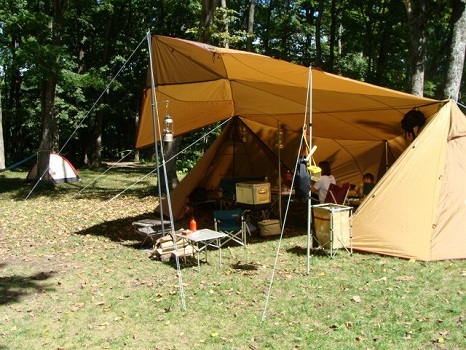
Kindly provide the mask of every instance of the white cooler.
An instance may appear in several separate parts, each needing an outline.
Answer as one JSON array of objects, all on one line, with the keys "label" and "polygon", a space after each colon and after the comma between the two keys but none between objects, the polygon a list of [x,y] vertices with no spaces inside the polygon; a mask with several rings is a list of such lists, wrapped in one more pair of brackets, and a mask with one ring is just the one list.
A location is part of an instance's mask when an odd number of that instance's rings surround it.
[{"label": "white cooler", "polygon": [[250,181],[236,183],[236,202],[246,204],[252,205],[267,204],[271,202],[271,194],[270,183],[266,182]]}]

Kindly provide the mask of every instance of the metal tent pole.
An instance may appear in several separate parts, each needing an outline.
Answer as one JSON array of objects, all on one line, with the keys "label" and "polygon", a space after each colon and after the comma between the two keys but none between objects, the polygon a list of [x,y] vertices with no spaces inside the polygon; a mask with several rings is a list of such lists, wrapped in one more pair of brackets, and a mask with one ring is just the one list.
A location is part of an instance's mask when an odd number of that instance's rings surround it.
[{"label": "metal tent pole", "polygon": [[[308,129],[309,137],[309,152],[312,148],[312,67],[309,67],[308,87],[307,94],[307,101],[306,108],[308,108],[309,118],[309,131]],[[311,196],[309,196],[308,201],[308,205],[307,214],[308,218],[307,229],[307,267],[306,272],[309,276],[310,270],[310,251],[312,247],[311,231],[312,223],[312,214],[311,216],[312,205],[311,207],[312,201]]]},{"label": "metal tent pole", "polygon": [[[161,219],[162,234],[165,235],[164,226],[162,199],[160,180],[159,154],[158,152],[157,131],[162,141],[160,128],[155,86],[152,52],[151,37],[150,30],[147,33],[147,38],[149,55],[149,59],[151,83],[152,116],[153,126],[153,130],[155,153],[156,159],[158,191],[159,199],[159,204]],[[184,312],[186,309],[186,305],[185,298],[178,253],[177,251],[177,245],[175,241],[175,258],[176,262],[178,279],[182,309]],[[167,175],[163,152],[163,146],[161,142],[161,151],[163,170],[164,172],[167,197],[167,201],[170,219],[171,229],[173,233],[175,232],[171,205],[171,201],[168,186]]]}]

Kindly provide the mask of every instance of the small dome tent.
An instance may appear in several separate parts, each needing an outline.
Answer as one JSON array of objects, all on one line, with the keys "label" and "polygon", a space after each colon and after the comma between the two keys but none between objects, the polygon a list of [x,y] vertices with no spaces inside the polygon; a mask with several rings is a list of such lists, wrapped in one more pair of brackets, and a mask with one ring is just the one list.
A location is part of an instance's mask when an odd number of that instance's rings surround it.
[{"label": "small dome tent", "polygon": [[[54,153],[50,153],[49,164],[49,174],[55,183],[67,183],[78,182],[80,179],[77,171],[71,163],[64,157],[58,154]],[[30,182],[35,180],[37,176],[37,162],[29,172],[26,178],[26,182]]]}]

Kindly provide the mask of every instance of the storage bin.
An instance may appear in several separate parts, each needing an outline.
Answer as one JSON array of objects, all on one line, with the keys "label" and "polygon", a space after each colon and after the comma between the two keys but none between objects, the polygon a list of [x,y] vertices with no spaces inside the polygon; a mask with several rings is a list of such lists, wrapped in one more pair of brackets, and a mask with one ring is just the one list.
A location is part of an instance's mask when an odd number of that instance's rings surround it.
[{"label": "storage bin", "polygon": [[266,182],[250,181],[243,182],[238,182],[236,185],[236,203],[242,203],[251,205],[266,204],[271,202],[271,196],[270,183]]},{"label": "storage bin", "polygon": [[260,235],[262,237],[272,236],[276,235],[280,235],[281,233],[280,221],[278,220],[273,219],[269,219],[267,220],[263,220],[258,222]]},{"label": "storage bin", "polygon": [[318,242],[323,248],[332,250],[342,248],[350,249],[351,245],[351,228],[350,219],[352,212],[352,207],[335,204],[321,204],[312,206],[316,238]]}]

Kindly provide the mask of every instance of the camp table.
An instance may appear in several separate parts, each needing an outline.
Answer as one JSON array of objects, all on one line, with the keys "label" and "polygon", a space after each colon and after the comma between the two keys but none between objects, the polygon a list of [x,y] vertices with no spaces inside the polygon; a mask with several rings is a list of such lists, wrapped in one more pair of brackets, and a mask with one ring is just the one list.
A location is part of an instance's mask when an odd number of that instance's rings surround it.
[{"label": "camp table", "polygon": [[219,249],[219,266],[221,266],[221,240],[227,236],[227,234],[209,229],[200,229],[189,234],[177,233],[176,236],[187,239],[194,248],[197,254],[198,270],[200,273],[200,253],[205,250],[206,259],[207,263],[207,251],[209,246]]}]

